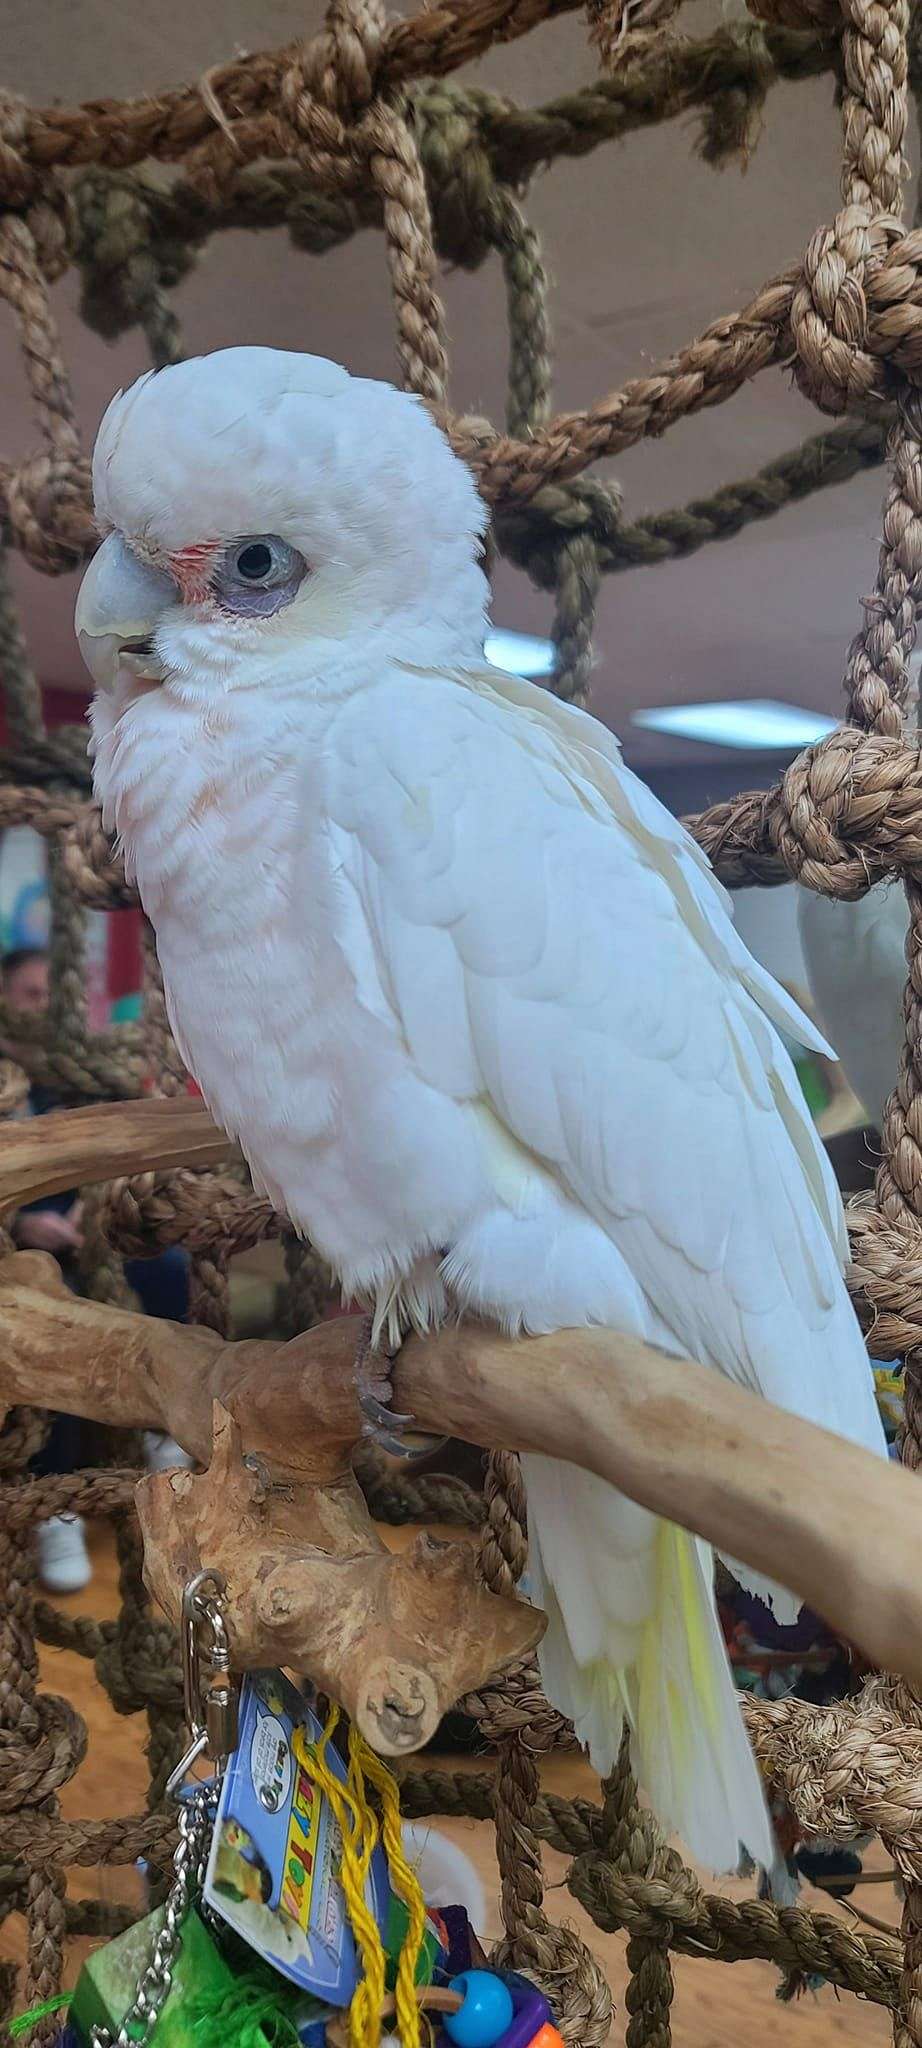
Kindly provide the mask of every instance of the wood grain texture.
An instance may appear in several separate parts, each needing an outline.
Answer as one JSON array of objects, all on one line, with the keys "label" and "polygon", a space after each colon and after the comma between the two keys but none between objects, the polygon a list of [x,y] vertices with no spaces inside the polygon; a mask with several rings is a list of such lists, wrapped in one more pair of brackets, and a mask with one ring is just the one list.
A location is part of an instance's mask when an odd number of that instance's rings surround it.
[{"label": "wood grain texture", "polygon": [[153,1098],[121,1103],[101,1103],[4,1124],[0,1136],[0,1216],[27,1202],[126,1174],[168,1170],[179,1166],[204,1167],[225,1163],[235,1153],[232,1141],[216,1127],[200,1099],[185,1096],[167,1099]]},{"label": "wood grain texture", "polygon": [[[581,1330],[515,1342],[473,1322],[404,1346],[395,1373],[396,1401],[425,1431],[450,1433],[487,1447],[537,1451],[568,1459],[791,1589],[877,1664],[922,1684],[922,1492],[910,1474],[788,1414],[707,1369],[608,1330]],[[118,1425],[163,1427],[205,1466],[211,1460],[215,1417],[226,1413],[237,1432],[235,1453],[266,1490],[262,1506],[250,1497],[251,1545],[264,1543],[264,1571],[297,1534],[296,1517],[283,1528],[271,1503],[294,1488],[306,1540],[320,1544],[325,1559],[372,1548],[350,1483],[350,1452],[363,1433],[352,1368],[361,1329],[355,1318],[330,1321],[285,1345],[258,1339],[228,1344],[213,1334],[78,1300],[65,1290],[52,1259],[25,1252],[0,1261],[0,1404],[39,1403]],[[212,1547],[234,1552],[233,1516],[216,1517],[204,1493],[174,1488],[167,1499],[150,1479],[138,1491],[142,1524],[151,1531],[155,1504],[159,1550],[184,1558],[206,1525]],[[265,1619],[243,1605],[235,1617],[243,1663],[257,1641],[266,1655]],[[162,1598],[171,1578],[152,1557],[149,1566]],[[294,1660],[295,1646],[286,1634],[284,1653]]]}]

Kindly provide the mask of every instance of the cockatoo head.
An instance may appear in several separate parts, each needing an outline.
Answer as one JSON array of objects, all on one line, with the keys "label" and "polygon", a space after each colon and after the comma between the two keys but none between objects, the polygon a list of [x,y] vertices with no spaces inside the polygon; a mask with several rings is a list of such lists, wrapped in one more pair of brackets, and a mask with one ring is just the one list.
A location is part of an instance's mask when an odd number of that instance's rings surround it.
[{"label": "cockatoo head", "polygon": [[111,402],[100,427],[93,458],[94,507],[105,538],[84,578],[77,601],[76,626],[82,656],[100,688],[159,684],[187,697],[225,693],[241,682],[266,684],[293,653],[307,678],[349,640],[370,652],[385,638],[409,658],[476,659],[483,644],[486,584],[477,559],[487,516],[472,479],[423,405],[386,384],[352,377],[342,368],[319,357],[241,346],[149,373]]}]

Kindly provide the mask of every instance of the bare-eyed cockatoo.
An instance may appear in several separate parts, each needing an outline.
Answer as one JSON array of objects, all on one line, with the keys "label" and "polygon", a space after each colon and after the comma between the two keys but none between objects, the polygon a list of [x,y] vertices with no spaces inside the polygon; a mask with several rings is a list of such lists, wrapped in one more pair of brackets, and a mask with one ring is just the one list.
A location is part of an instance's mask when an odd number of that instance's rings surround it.
[{"label": "bare-eyed cockatoo", "polygon": [[842,901],[802,889],[798,891],[798,922],[810,989],[819,1019],[841,1061],[846,1077],[869,1120],[881,1129],[886,1101],[896,1082],[899,1058],[904,1036],[903,995],[907,977],[906,949],[908,913],[904,891],[898,884],[880,885],[855,902]]},{"label": "bare-eyed cockatoo", "polygon": [[[838,1194],[774,1024],[812,1045],[814,1030],[744,949],[706,859],[622,761],[614,736],[589,716],[485,665],[484,508],[468,471],[416,399],[308,356],[241,347],[150,374],[112,402],[99,431],[92,473],[104,541],[80,589],[76,629],[98,688],[92,714],[96,790],[157,934],[171,1024],[215,1117],[239,1139],[257,1181],[392,1335],[469,1309],[515,1332],[604,1324],[697,1358],[790,1409],[883,1452],[869,1366],[840,1274],[847,1246]],[[603,1771],[613,1765],[626,1716],[641,1778],[661,1818],[712,1868],[734,1867],[741,1843],[766,1863],[771,1834],[716,1618],[709,1548],[571,1465],[527,1456],[532,1587],[550,1619],[541,1659],[545,1685]]]}]

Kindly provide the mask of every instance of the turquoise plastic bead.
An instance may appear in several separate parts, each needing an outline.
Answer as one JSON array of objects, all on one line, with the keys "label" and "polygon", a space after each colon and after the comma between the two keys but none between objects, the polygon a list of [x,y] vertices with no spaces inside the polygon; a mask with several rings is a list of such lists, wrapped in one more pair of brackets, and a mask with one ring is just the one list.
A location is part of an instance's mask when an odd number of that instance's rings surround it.
[{"label": "turquoise plastic bead", "polygon": [[480,1970],[468,1970],[451,1980],[450,1988],[463,1996],[464,2003],[457,2011],[444,2014],[441,2024],[456,2048],[493,2048],[512,2023],[514,2015],[513,2000],[505,1982],[496,1973]]}]

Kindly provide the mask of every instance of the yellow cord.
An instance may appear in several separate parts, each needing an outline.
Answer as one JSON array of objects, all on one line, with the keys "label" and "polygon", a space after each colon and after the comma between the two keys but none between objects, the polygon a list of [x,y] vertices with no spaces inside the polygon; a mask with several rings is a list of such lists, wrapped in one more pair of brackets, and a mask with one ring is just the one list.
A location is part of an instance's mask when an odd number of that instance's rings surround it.
[{"label": "yellow cord", "polygon": [[379,1793],[382,1810],[381,1836],[392,1890],[404,1901],[409,1921],[398,1961],[395,1991],[397,2025],[402,2048],[421,2048],[422,2018],[416,1996],[416,1980],[426,1932],[426,1907],[420,1884],[403,1851],[398,1787],[391,1773],[354,1727],[350,1725],[348,1746],[349,1768],[345,1785],[332,1771],[326,1759],[326,1749],[339,1721],[339,1709],[332,1705],[320,1742],[306,1746],[306,1760],[318,1786],[328,1799],[343,1840],[340,1877],[348,1919],[361,1960],[361,1974],[349,2010],[349,2048],[380,2048],[382,2011],[386,1987],[386,1954],[377,1923],[367,1903],[366,1889],[371,1859],[379,1837],[378,1820],[366,1794],[366,1776]]},{"label": "yellow cord", "polygon": [[325,1751],[339,1720],[339,1708],[331,1707],[320,1743],[308,1748],[309,1767],[320,1789],[327,1797],[342,1836],[342,1858],[339,1876],[346,1903],[347,1916],[361,1960],[361,1974],[349,2009],[349,2048],[379,2048],[381,2033],[381,2015],[386,1989],[386,1957],[379,1929],[366,1898],[366,1886],[372,1854],[377,1843],[378,1831],[376,1816],[368,1804],[357,1799],[351,1780],[345,1786],[328,1766]]},{"label": "yellow cord", "polygon": [[398,1962],[395,1987],[397,2025],[402,2048],[421,2048],[421,2016],[416,1994],[417,1977],[426,1934],[426,1910],[424,1897],[416,1873],[407,1860],[403,1845],[398,1786],[392,1774],[354,1726],[350,1726],[349,1737],[350,1779],[361,1802],[366,1802],[364,1783],[366,1775],[378,1792],[382,1811],[381,1833],[391,1887],[403,1901],[407,1909],[408,1923]]}]

